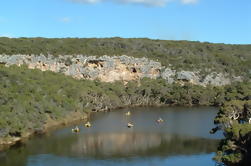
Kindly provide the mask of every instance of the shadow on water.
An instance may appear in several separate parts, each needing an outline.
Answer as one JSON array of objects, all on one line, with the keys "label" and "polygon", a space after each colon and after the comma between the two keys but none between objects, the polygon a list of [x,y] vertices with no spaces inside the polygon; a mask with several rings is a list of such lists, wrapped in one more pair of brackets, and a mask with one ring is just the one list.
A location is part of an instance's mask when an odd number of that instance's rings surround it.
[{"label": "shadow on water", "polygon": [[[147,161],[152,162],[156,160],[155,164],[164,164],[166,159],[175,158],[174,165],[176,160],[186,156],[191,160],[194,155],[202,155],[211,162],[212,153],[216,151],[219,135],[213,136],[207,133],[213,127],[212,120],[216,113],[215,109],[206,107],[198,108],[189,108],[176,107],[172,108],[143,108],[131,109],[132,115],[128,117],[124,115],[129,109],[107,113],[99,113],[95,114],[90,118],[93,124],[93,128],[85,128],[80,124],[80,133],[71,133],[71,126],[52,132],[47,135],[34,137],[27,141],[23,144],[17,145],[4,152],[0,153],[0,166],[20,166],[60,165],[59,163],[66,165],[86,165],[113,165],[116,163],[122,165],[130,164],[131,165],[141,165]],[[135,124],[134,128],[129,129],[125,126],[129,121]],[[154,122],[159,116],[165,120],[162,124]]]}]

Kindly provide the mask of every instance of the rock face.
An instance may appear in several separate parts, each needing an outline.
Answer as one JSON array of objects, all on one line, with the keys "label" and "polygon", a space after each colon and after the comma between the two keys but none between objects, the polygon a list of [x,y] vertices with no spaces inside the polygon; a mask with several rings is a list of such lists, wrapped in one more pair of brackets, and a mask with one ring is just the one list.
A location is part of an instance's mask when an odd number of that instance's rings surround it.
[{"label": "rock face", "polygon": [[174,79],[176,74],[176,71],[174,70],[169,69],[171,68],[166,68],[166,69],[162,71],[161,76],[163,79],[167,80],[167,82],[171,84],[174,83]]},{"label": "rock face", "polygon": [[177,72],[177,80],[180,80],[185,82],[186,81],[194,84],[198,84],[200,83],[199,81],[200,79],[194,72],[190,71],[179,71],[181,72]]},{"label": "rock face", "polygon": [[51,55],[46,56],[42,55],[0,55],[0,64],[5,64],[5,66],[17,65],[19,66],[23,65],[27,65],[31,69],[39,69],[43,71],[51,71],[65,74],[73,77],[77,79],[81,79],[98,80],[105,82],[123,81],[126,82],[133,80],[138,80],[144,78],[149,78],[154,79],[161,78],[166,79],[168,83],[181,82],[189,82],[193,84],[205,86],[207,85],[220,86],[226,85],[231,83],[231,80],[236,81],[242,81],[242,77],[235,77],[231,78],[227,74],[219,73],[211,73],[202,79],[198,71],[177,71],[170,68],[165,68],[161,63],[150,60],[146,58],[137,58],[126,56],[127,55],[109,57],[105,55],[101,57],[79,55],[75,56],[68,55],[60,56],[55,57]]},{"label": "rock face", "polygon": [[[204,84],[212,84],[216,86],[221,86],[226,85],[231,83],[231,80],[230,79],[225,77],[222,73],[214,73],[216,72],[212,73],[206,76],[204,80],[203,79]],[[233,80],[234,80],[238,77],[234,77]],[[236,81],[238,81],[237,79]]]}]

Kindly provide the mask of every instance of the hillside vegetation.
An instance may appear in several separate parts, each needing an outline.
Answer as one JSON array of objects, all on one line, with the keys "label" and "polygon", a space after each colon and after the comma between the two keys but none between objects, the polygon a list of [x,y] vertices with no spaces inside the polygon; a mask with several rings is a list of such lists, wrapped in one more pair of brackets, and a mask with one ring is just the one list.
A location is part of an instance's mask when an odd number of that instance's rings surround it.
[{"label": "hillside vegetation", "polygon": [[251,45],[230,45],[205,43],[182,41],[168,41],[144,39],[123,39],[119,38],[99,39],[79,39],[75,38],[57,39],[33,38],[20,38],[16,39],[0,38],[0,54],[11,55],[17,54],[36,55],[40,54],[57,56],[60,55],[76,55],[80,54],[90,56],[92,55],[97,56],[107,55],[114,56],[126,55],[136,57],[146,57],[153,60],[158,61],[163,65],[177,71],[184,70],[197,71],[201,74],[214,72],[238,76],[243,76],[243,82],[237,82],[230,85],[214,87],[210,85],[205,87],[184,82],[175,82],[171,84],[162,78],[154,79],[143,78],[135,81],[129,81],[126,85],[122,82],[107,83],[98,81],[82,80],[77,80],[71,77],[59,73],[55,73],[48,71],[43,72],[37,69],[31,70],[24,65],[20,67],[14,65],[6,68],[4,64],[0,64],[0,145],[32,133],[43,132],[51,122],[62,122],[73,115],[79,115],[79,119],[93,111],[108,111],[112,109],[131,106],[144,106],[150,105],[154,106],[165,105],[197,105],[220,106],[221,108],[214,122],[219,126],[211,131],[224,130],[225,138],[219,146],[217,156],[214,158],[222,165],[226,164],[229,166],[246,166],[250,165],[251,116],[250,112],[251,88],[250,77],[251,79]]},{"label": "hillside vegetation", "polygon": [[213,71],[245,76],[245,77],[250,78],[251,72],[250,70],[251,66],[251,45],[235,45],[217,44],[183,41],[152,40],[144,38],[135,39],[111,38],[98,39],[94,38],[87,39],[81,38],[66,38],[62,39],[58,38],[49,39],[45,38],[0,38],[0,54],[6,54],[10,55],[17,54],[42,54],[46,55],[51,54],[56,56],[59,55],[72,55],[81,54],[90,56],[91,55],[99,56],[106,55],[125,55],[137,57],[146,57],[153,60],[157,60],[162,63],[162,65],[168,66],[171,64],[172,69],[181,70],[193,70],[207,73]]},{"label": "hillside vegetation", "polygon": [[103,111],[115,108],[130,106],[155,105],[216,105],[220,105],[225,101],[236,100],[243,100],[251,95],[251,85],[248,83],[241,83],[234,86],[216,87],[207,87],[197,86],[190,84],[186,84],[182,86],[179,84],[168,84],[165,80],[159,79],[155,80],[147,79],[143,79],[140,81],[134,81],[130,82],[125,86],[122,82],[108,83],[104,83],[96,81],[84,80],[76,80],[70,77],[65,76],[61,74],[50,72],[43,72],[39,70],[32,70],[28,69],[24,66],[21,67],[13,66],[7,68],[2,65],[0,67],[0,140],[4,138],[7,140],[13,137],[21,137],[27,133],[32,133],[38,131],[43,131],[46,124],[50,121],[58,121],[63,119],[73,113],[77,113],[84,114],[93,111]]}]

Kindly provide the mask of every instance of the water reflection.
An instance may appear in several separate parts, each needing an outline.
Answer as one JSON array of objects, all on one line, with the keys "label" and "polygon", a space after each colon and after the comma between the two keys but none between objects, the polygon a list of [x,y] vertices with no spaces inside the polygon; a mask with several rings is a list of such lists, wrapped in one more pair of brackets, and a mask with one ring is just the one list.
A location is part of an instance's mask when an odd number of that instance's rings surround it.
[{"label": "water reflection", "polygon": [[51,137],[43,138],[36,138],[26,144],[21,145],[21,147],[15,147],[11,149],[4,154],[2,154],[1,164],[8,166],[22,165],[26,165],[27,159],[29,156],[41,154],[53,154],[57,156],[66,157],[70,156],[71,157],[84,158],[89,157],[99,159],[126,158],[135,156],[140,157],[165,157],[179,155],[184,155],[205,154],[214,152],[216,149],[218,141],[213,139],[209,139],[174,135],[163,134],[155,135],[157,134],[141,133],[115,133],[113,134],[93,134],[73,135],[65,137],[61,140],[60,137],[49,138]]},{"label": "water reflection", "polygon": [[94,156],[98,157],[131,156],[153,156],[166,155],[164,156],[173,155],[185,155],[201,153],[207,153],[212,152],[216,150],[217,141],[209,139],[198,138],[183,136],[167,134],[161,134],[139,133],[116,133],[112,134],[100,134],[88,135],[80,137],[69,147],[72,154],[79,156]]},{"label": "water reflection", "polygon": [[[215,151],[218,143],[219,136],[211,136],[208,132],[213,126],[212,120],[216,113],[213,108],[189,108],[192,110],[177,108],[157,108],[153,109],[140,108],[133,111],[131,117],[125,117],[123,114],[129,110],[122,110],[115,112],[95,114],[92,118],[93,128],[86,128],[80,123],[80,133],[71,133],[71,126],[52,132],[47,135],[34,137],[25,143],[10,149],[4,152],[0,153],[0,166],[26,166],[57,165],[61,162],[65,165],[81,165],[80,162],[89,163],[83,165],[103,165],[99,163],[104,160],[106,165],[111,166],[115,163],[125,165],[143,165],[146,158],[150,163],[158,159],[158,164],[162,165],[171,158],[176,156],[177,161],[181,159],[177,156],[182,156],[186,155],[193,156],[197,155],[202,157]],[[125,126],[129,120],[135,123],[135,127],[130,129]],[[160,125],[154,120],[161,116],[166,122]],[[212,164],[211,158],[207,157],[207,161]]]}]

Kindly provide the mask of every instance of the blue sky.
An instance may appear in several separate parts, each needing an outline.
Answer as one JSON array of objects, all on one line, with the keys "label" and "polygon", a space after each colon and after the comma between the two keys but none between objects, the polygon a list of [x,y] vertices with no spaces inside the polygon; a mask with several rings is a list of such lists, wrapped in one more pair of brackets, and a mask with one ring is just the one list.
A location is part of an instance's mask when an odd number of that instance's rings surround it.
[{"label": "blue sky", "polygon": [[154,39],[181,40],[206,41],[217,43],[251,44],[251,0],[0,0],[0,36],[19,37],[107,37],[146,37]]}]

